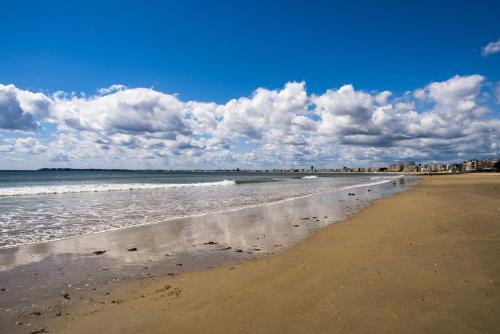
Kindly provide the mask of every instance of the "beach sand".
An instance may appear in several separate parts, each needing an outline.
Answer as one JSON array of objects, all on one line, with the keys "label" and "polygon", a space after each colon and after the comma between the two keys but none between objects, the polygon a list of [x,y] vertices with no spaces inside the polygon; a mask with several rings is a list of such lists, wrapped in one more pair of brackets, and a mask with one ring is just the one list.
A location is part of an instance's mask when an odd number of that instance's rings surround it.
[{"label": "beach sand", "polygon": [[379,200],[344,222],[321,229],[305,240],[277,255],[247,261],[243,263],[169,277],[129,282],[94,303],[76,306],[61,316],[50,319],[42,327],[50,333],[319,333],[349,332],[362,333],[500,333],[500,175],[475,175],[425,176],[417,187],[396,196]]}]

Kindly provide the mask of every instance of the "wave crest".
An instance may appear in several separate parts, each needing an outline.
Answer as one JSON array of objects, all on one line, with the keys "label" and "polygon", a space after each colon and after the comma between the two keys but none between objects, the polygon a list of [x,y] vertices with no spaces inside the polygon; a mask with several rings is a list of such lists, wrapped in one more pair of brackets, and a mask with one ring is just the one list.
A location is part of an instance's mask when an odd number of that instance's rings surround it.
[{"label": "wave crest", "polygon": [[22,187],[0,188],[0,197],[20,196],[41,195],[56,194],[75,193],[98,192],[125,191],[129,191],[133,190],[138,191],[142,190],[159,189],[184,188],[197,187],[222,186],[234,185],[237,183],[232,180],[222,180],[224,181],[212,182],[188,183],[178,184],[174,183],[164,184],[139,183],[121,184],[87,184],[40,186],[28,187]]}]

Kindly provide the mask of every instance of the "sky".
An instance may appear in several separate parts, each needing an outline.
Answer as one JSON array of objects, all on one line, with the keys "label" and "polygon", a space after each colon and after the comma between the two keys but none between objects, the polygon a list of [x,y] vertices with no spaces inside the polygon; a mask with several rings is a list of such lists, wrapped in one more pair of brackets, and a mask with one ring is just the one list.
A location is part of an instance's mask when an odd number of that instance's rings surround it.
[{"label": "sky", "polygon": [[29,169],[47,167],[99,168],[237,168],[378,166],[397,161],[433,162],[500,157],[500,1],[421,1],[413,3],[397,1],[256,1],[248,2],[226,1],[84,1],[0,1],[0,120],[0,169]]}]

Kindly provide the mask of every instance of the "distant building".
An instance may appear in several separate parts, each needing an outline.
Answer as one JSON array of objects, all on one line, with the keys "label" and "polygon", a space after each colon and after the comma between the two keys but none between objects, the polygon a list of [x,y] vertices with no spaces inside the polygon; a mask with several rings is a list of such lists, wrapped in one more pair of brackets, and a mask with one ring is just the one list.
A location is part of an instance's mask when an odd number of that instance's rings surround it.
[{"label": "distant building", "polygon": [[478,171],[478,166],[479,168],[478,160],[473,159],[475,160],[470,160],[465,163],[465,171],[468,172],[474,172]]},{"label": "distant building", "polygon": [[402,171],[405,172],[415,172],[417,171],[417,167],[414,162],[404,162],[402,166]]},{"label": "distant building", "polygon": [[488,160],[484,160],[483,163],[483,171],[488,172],[499,171],[500,163],[499,164],[500,160],[498,159],[492,159]]},{"label": "distant building", "polygon": [[403,170],[403,166],[401,164],[397,163],[393,164],[392,163],[389,167],[389,172],[401,172]]}]

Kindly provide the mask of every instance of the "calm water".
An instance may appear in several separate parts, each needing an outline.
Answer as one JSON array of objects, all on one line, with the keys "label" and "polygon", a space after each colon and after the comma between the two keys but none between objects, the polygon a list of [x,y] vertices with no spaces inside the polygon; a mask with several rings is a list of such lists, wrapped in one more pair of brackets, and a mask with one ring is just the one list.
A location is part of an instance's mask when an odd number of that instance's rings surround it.
[{"label": "calm water", "polygon": [[0,247],[59,239],[83,234],[100,232],[137,225],[158,223],[177,218],[243,208],[305,196],[316,193],[368,184],[375,184],[392,180],[397,176],[385,175],[362,175],[315,174],[257,173],[233,172],[178,173],[154,171],[0,171]]}]

